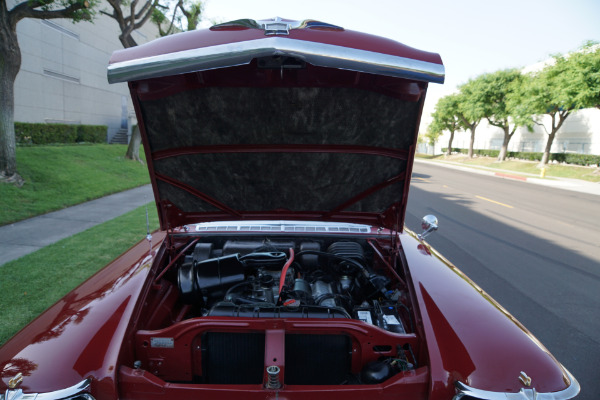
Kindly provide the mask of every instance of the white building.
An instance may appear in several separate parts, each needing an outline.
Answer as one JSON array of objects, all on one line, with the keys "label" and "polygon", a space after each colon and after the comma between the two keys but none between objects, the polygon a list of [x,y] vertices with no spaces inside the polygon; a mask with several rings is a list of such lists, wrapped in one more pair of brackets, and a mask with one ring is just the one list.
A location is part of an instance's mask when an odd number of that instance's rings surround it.
[{"label": "white building", "polygon": [[[108,125],[108,141],[121,129],[127,129],[131,124],[130,118],[134,118],[133,108],[126,83],[109,85],[107,81],[107,68],[109,59],[113,51],[123,48],[117,36],[121,34],[116,21],[109,17],[98,13],[93,22],[84,22],[74,23],[67,19],[40,20],[36,19],[23,19],[17,26],[18,37],[22,55],[22,65],[15,83],[15,121],[22,122]],[[139,31],[134,31],[133,36],[139,45],[158,37],[158,30],[151,22],[147,22]],[[99,7],[109,11],[108,4],[100,3]]]},{"label": "white building", "polygon": [[[576,153],[600,155],[600,110],[594,108],[580,110],[569,115],[555,137],[551,151],[552,153],[571,152]],[[508,151],[533,152],[544,152],[548,136],[541,126],[534,126],[534,131],[530,132],[524,127],[518,128],[508,145]],[[499,150],[503,144],[504,134],[502,129],[492,126],[484,119],[476,129],[474,149],[490,149]],[[455,133],[452,145],[453,148],[469,148],[470,132],[459,131]],[[446,132],[439,138],[435,148],[437,154],[442,154],[442,148],[447,148],[450,133]],[[545,116],[546,120],[546,129],[550,130],[549,116]]]}]

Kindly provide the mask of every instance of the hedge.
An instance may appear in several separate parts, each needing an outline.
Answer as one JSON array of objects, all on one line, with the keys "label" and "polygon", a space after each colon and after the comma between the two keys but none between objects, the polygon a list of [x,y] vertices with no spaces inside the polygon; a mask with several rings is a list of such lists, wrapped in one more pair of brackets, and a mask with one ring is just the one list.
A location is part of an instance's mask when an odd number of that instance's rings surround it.
[{"label": "hedge", "polygon": [[29,123],[15,122],[15,129],[16,143],[22,145],[35,145],[57,143],[78,143],[82,142],[95,143],[102,143],[106,141],[107,130],[107,126],[103,125],[81,125],[61,124]]},{"label": "hedge", "polygon": [[[600,165],[600,156],[596,155],[572,153],[550,153],[549,161],[553,161],[570,164],[587,166],[590,165]],[[542,152],[507,152],[507,158],[513,158],[522,160],[537,161],[541,161],[543,154]],[[498,157],[500,150],[490,150],[474,149],[472,153],[479,156]],[[468,154],[468,149],[452,148],[452,152],[457,153]],[[442,152],[446,153],[447,148],[442,148]]]},{"label": "hedge", "polygon": [[108,127],[104,125],[77,125],[78,129],[77,142],[101,143],[106,142],[107,136],[107,131]]}]

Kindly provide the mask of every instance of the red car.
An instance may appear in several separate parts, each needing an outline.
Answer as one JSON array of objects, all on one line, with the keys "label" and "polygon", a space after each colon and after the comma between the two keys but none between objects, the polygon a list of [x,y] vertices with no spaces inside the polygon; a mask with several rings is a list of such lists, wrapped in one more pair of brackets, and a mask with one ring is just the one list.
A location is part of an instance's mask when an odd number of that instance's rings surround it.
[{"label": "red car", "polygon": [[242,20],[162,38],[141,46],[113,53],[108,72],[110,82],[128,82],[138,119],[162,229],[130,249],[36,319],[0,349],[3,400],[22,399],[279,399],[532,399],[571,399],[580,391],[577,381],[522,325],[459,270],[423,242],[423,236],[438,228],[434,216],[423,218],[424,235],[416,235],[403,227],[420,117],[428,83],[443,83],[444,69],[440,56],[385,39],[315,21]]}]

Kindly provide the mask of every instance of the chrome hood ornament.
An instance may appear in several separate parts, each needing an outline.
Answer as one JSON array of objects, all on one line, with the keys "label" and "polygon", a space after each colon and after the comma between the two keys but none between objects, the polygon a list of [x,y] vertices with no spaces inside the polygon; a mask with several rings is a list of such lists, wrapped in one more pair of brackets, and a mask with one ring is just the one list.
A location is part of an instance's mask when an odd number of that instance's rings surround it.
[{"label": "chrome hood ornament", "polygon": [[8,387],[12,390],[16,389],[22,382],[23,381],[23,377],[22,373],[18,373],[16,376],[9,380]]},{"label": "chrome hood ornament", "polygon": [[9,380],[8,384],[8,388],[4,395],[0,395],[0,400],[21,400],[25,398],[22,390],[17,387],[22,383],[23,379],[23,374],[19,372],[16,376]]},{"label": "chrome hood ornament", "polygon": [[299,29],[310,28],[325,29],[343,31],[344,27],[313,20],[306,20],[300,21],[283,19],[279,17],[263,20],[244,19],[236,20],[214,25],[209,29],[214,30],[220,30],[234,28],[262,29],[265,31],[265,35],[289,35],[289,31],[292,29]]},{"label": "chrome hood ornament", "polygon": [[520,374],[519,379],[525,386],[530,387],[532,382],[532,380],[525,372],[521,371]]}]

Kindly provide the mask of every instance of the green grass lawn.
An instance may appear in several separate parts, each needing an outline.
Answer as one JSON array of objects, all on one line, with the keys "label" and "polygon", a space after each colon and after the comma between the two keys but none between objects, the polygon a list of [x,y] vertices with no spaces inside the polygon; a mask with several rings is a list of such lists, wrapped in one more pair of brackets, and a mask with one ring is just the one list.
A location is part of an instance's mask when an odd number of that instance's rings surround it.
[{"label": "green grass lawn", "polygon": [[[485,167],[512,171],[516,173],[534,174],[539,176],[541,171],[538,162],[513,160],[507,160],[499,163],[495,157],[478,157],[471,159],[464,155],[453,155],[447,158],[443,155],[434,157],[426,155],[418,155],[419,158],[429,159],[435,161],[446,161],[457,162],[469,166],[477,167],[481,166]],[[600,172],[599,168],[559,164],[548,164],[546,167],[546,178],[557,177],[586,180],[592,182],[600,182]]]},{"label": "green grass lawn", "polygon": [[[19,259],[7,263],[0,267],[0,272],[3,277],[0,281],[0,345],[4,343],[20,329],[78,285],[140,240],[146,237],[146,220],[145,207],[142,206],[122,216],[55,243]],[[151,231],[158,228],[158,219],[154,202],[148,204]]]},{"label": "green grass lawn", "polygon": [[[70,206],[149,183],[149,177],[146,165],[124,158],[127,145],[88,144],[84,145],[66,145],[17,147],[17,167],[20,174],[25,180],[23,187],[19,188],[9,184],[0,184],[0,225],[3,225]],[[139,155],[143,157],[142,148]]]}]

